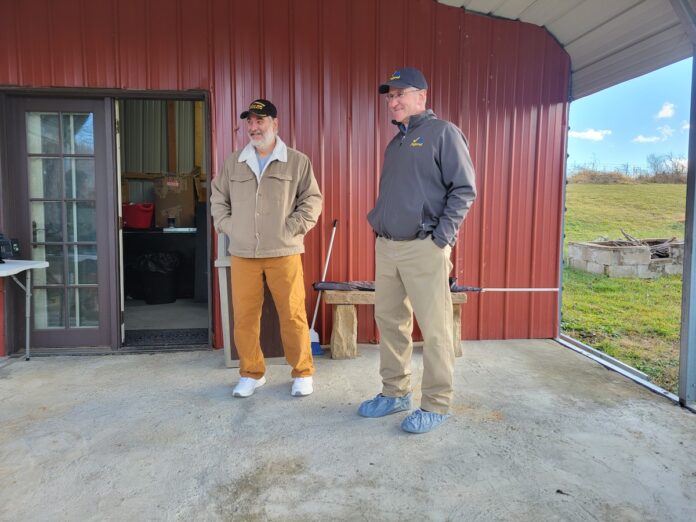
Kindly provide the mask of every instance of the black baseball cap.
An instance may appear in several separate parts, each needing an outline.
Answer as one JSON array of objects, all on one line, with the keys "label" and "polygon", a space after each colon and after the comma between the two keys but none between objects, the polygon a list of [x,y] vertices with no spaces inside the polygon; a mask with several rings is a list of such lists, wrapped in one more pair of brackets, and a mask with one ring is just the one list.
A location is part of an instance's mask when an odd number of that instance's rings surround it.
[{"label": "black baseball cap", "polygon": [[404,67],[393,72],[385,83],[379,86],[379,94],[385,94],[389,92],[390,87],[403,89],[404,88],[413,87],[419,89],[428,89],[428,84],[422,72],[416,68]]},{"label": "black baseball cap", "polygon": [[269,116],[273,118],[277,118],[277,110],[275,106],[270,101],[263,99],[257,99],[250,103],[248,110],[241,113],[240,118],[245,119],[252,113],[259,116]]}]

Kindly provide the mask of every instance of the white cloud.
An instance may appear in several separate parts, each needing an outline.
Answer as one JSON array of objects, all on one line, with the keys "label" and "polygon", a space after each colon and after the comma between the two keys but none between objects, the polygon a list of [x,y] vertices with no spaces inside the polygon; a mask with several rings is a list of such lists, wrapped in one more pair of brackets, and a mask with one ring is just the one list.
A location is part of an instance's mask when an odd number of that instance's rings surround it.
[{"label": "white cloud", "polygon": [[658,119],[671,118],[674,114],[675,105],[670,102],[665,102],[660,110],[655,117]]},{"label": "white cloud", "polygon": [[670,125],[665,125],[657,128],[659,135],[644,136],[642,134],[635,137],[632,141],[636,143],[653,143],[661,141],[665,141],[674,134],[674,130]]},{"label": "white cloud", "polygon": [[638,143],[652,143],[657,142],[662,140],[659,136],[647,136],[639,135],[632,140],[632,141]]},{"label": "white cloud", "polygon": [[683,121],[682,123],[681,130],[683,131],[687,131],[690,129],[690,125],[688,121]]},{"label": "white cloud", "polygon": [[569,137],[587,140],[596,141],[602,141],[605,136],[612,134],[612,130],[602,130],[588,129],[584,131],[569,131]]},{"label": "white cloud", "polygon": [[672,127],[668,125],[664,125],[657,128],[658,131],[661,135],[663,140],[665,140],[673,135],[674,131]]}]

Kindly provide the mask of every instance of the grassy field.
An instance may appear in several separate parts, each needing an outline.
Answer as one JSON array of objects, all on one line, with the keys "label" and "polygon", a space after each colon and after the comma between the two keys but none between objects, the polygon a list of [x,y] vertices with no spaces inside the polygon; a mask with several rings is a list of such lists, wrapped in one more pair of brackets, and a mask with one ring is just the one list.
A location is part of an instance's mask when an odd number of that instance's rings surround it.
[{"label": "grassy field", "polygon": [[[564,273],[562,331],[635,367],[649,375],[652,381],[666,389],[675,392],[677,388],[681,302],[681,276],[667,276],[656,280],[626,279],[615,279],[565,268]],[[624,185],[569,184],[567,192],[565,227],[566,241],[583,241],[606,237],[610,239],[622,239],[621,229],[633,236],[641,238],[683,238],[686,186],[652,184]]]}]

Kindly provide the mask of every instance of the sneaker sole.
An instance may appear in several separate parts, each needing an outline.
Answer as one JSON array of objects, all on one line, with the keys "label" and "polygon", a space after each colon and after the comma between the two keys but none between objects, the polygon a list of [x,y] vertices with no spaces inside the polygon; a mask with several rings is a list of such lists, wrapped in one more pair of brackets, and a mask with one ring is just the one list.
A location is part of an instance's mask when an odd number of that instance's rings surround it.
[{"label": "sneaker sole", "polygon": [[262,377],[262,378],[252,391],[249,394],[245,395],[239,392],[233,392],[233,397],[240,398],[247,398],[253,395],[255,391],[266,383],[265,377]]},{"label": "sneaker sole", "polygon": [[306,393],[298,392],[293,392],[290,394],[294,397],[304,397],[312,394],[313,392],[313,390]]}]

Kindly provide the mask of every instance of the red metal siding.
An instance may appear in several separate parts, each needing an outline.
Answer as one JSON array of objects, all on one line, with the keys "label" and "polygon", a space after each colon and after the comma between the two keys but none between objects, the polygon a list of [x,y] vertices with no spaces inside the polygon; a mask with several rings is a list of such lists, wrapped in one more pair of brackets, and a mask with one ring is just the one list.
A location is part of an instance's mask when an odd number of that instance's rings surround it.
[{"label": "red metal siding", "polygon": [[[0,85],[39,87],[57,86],[160,90],[202,89],[211,92],[212,164],[214,173],[227,154],[247,141],[237,115],[257,96],[269,97],[279,107],[283,140],[310,155],[326,201],[322,220],[306,240],[305,271],[311,313],[316,298],[308,283],[320,279],[333,218],[340,221],[327,278],[335,280],[368,280],[374,277],[373,235],[365,219],[376,198],[383,148],[394,133],[386,107],[375,88],[392,70],[406,64],[421,67],[430,80],[430,105],[437,114],[458,124],[469,138],[480,194],[464,225],[454,255],[455,273],[460,283],[475,286],[556,286],[559,278],[560,233],[570,58],[543,29],[527,24],[474,15],[427,0],[264,0],[257,2],[218,0],[65,0],[59,4],[45,0],[0,0]],[[463,332],[467,339],[550,337],[556,335],[558,300],[554,294],[472,294],[464,313]],[[359,341],[377,339],[370,307],[359,307]],[[328,309],[322,309],[318,324],[323,340],[328,340],[331,317]]]}]

